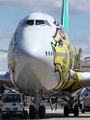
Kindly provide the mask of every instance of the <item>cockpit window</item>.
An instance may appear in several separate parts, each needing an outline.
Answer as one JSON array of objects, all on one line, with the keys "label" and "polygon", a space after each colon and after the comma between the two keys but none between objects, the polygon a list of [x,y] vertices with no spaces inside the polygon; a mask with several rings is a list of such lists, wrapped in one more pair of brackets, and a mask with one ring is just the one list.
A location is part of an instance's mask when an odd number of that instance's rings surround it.
[{"label": "cockpit window", "polygon": [[51,26],[47,20],[45,20],[45,24],[49,26]]},{"label": "cockpit window", "polygon": [[39,25],[45,24],[44,21],[45,20],[36,20],[36,23],[34,24]]},{"label": "cockpit window", "polygon": [[[25,20],[23,24],[30,25],[28,26],[37,25],[46,25],[51,26],[47,20],[27,20],[26,22]],[[35,21],[35,22],[34,23],[34,21]]]},{"label": "cockpit window", "polygon": [[26,23],[26,19],[21,25],[21,27],[25,25]]},{"label": "cockpit window", "polygon": [[26,25],[34,25],[34,20],[27,20],[26,23]]}]

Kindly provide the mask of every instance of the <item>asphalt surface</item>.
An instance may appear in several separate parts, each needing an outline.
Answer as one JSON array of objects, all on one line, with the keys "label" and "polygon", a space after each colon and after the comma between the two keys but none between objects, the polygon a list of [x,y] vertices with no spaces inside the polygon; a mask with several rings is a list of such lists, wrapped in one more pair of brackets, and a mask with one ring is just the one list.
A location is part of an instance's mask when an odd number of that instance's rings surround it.
[{"label": "asphalt surface", "polygon": [[[44,119],[51,120],[75,120],[73,119],[77,120],[81,120],[79,119],[84,120],[90,120],[90,112],[84,112],[86,113],[79,112],[79,116],[78,117],[74,117],[74,115],[73,114],[69,114],[69,117],[64,117],[63,110],[64,109],[58,109],[56,112],[55,110],[51,111],[50,109],[46,109],[46,118]],[[11,118],[11,120],[21,120],[18,118]],[[39,116],[37,114],[36,116],[36,120],[39,120]],[[0,120],[2,120],[1,113],[0,115]],[[29,120],[29,116],[28,119],[26,120]],[[25,120],[24,118],[23,120]],[[28,110],[28,109],[27,108],[27,110]]]}]

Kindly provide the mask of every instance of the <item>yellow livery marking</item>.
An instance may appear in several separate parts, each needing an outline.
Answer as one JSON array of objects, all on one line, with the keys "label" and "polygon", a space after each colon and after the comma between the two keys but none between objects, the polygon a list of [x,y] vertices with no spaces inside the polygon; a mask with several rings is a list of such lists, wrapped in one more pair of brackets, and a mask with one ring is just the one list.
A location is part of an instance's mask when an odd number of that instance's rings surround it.
[{"label": "yellow livery marking", "polygon": [[67,83],[63,88],[62,90],[69,88],[73,83],[73,78],[70,77],[70,78]]},{"label": "yellow livery marking", "polygon": [[56,64],[56,66],[55,70],[60,72],[61,79],[60,83],[55,89],[57,90],[61,90],[65,85],[68,81],[69,75],[69,71],[68,73],[66,69],[66,71],[62,71],[61,66],[58,64]]},{"label": "yellow livery marking", "polygon": [[59,85],[54,89],[58,90],[62,90],[65,89],[69,87],[73,84],[74,84],[74,80],[73,80],[72,76],[69,76],[69,72],[68,70],[74,67],[75,53],[74,47],[73,46],[70,41],[66,32],[65,33],[65,29],[64,31],[60,25],[60,28],[57,28],[56,31],[55,35],[53,37],[55,41],[55,45],[54,43],[51,43],[52,45],[53,50],[54,54],[54,58],[55,72],[59,72],[60,76],[60,81]]},{"label": "yellow livery marking", "polygon": [[80,73],[77,73],[78,78],[72,88],[72,90],[75,90],[81,88],[80,84],[81,82],[81,80]]},{"label": "yellow livery marking", "polygon": [[58,31],[57,34],[55,38],[53,38],[57,41],[60,40],[61,37]]},{"label": "yellow livery marking", "polygon": [[[60,90],[64,90],[67,89],[71,86],[72,87],[68,90],[72,91],[76,90],[82,87],[80,86],[81,80],[80,73],[76,72],[74,72],[69,78],[67,84]],[[77,76],[76,77],[76,78],[73,77]]]},{"label": "yellow livery marking", "polygon": [[[56,69],[54,70],[59,71],[60,71],[60,74],[62,72],[61,68],[59,64],[56,64]],[[61,79],[60,84],[56,87],[56,91],[57,90],[63,85],[64,81]]]}]

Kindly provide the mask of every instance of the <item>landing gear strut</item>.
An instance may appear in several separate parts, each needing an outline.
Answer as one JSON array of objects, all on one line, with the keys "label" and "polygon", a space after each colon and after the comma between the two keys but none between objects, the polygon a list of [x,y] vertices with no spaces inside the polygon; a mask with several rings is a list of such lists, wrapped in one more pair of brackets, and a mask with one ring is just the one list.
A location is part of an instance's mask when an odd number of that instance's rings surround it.
[{"label": "landing gear strut", "polygon": [[32,103],[29,108],[29,113],[30,119],[35,119],[36,114],[39,114],[40,118],[40,119],[44,119],[45,117],[45,106],[43,105],[41,105],[41,100],[42,92],[37,90],[34,92],[34,101],[33,99]]},{"label": "landing gear strut", "polygon": [[77,117],[78,117],[79,113],[78,105],[74,105],[74,109],[73,107],[74,101],[75,103],[73,96],[72,98],[71,96],[69,101],[65,100],[67,101],[69,105],[65,106],[64,107],[64,116],[68,116],[70,112],[71,113],[74,113],[74,116]]}]

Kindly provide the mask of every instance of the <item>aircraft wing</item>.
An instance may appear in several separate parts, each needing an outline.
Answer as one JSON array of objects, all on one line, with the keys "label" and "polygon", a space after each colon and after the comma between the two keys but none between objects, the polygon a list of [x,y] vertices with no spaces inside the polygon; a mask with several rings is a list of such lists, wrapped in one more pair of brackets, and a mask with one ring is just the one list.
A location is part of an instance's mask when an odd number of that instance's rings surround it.
[{"label": "aircraft wing", "polygon": [[8,50],[6,50],[0,49],[0,52],[3,52],[8,53]]},{"label": "aircraft wing", "polygon": [[0,71],[0,85],[5,85],[9,87],[11,86],[10,76],[8,71]]},{"label": "aircraft wing", "polygon": [[[9,87],[11,86],[10,76],[8,71],[0,71],[0,85],[5,85]],[[0,52],[3,52],[8,53],[8,50],[0,49]]]},{"label": "aircraft wing", "polygon": [[[73,77],[73,81],[72,85],[73,83],[72,90],[76,90],[80,88],[84,88],[90,86],[90,72],[75,72],[72,70],[70,70],[70,75],[72,79]],[[69,82],[70,82],[70,81],[69,80]]]},{"label": "aircraft wing", "polygon": [[81,87],[85,87],[90,86],[90,72],[82,72],[84,73],[80,73],[81,81]]}]

